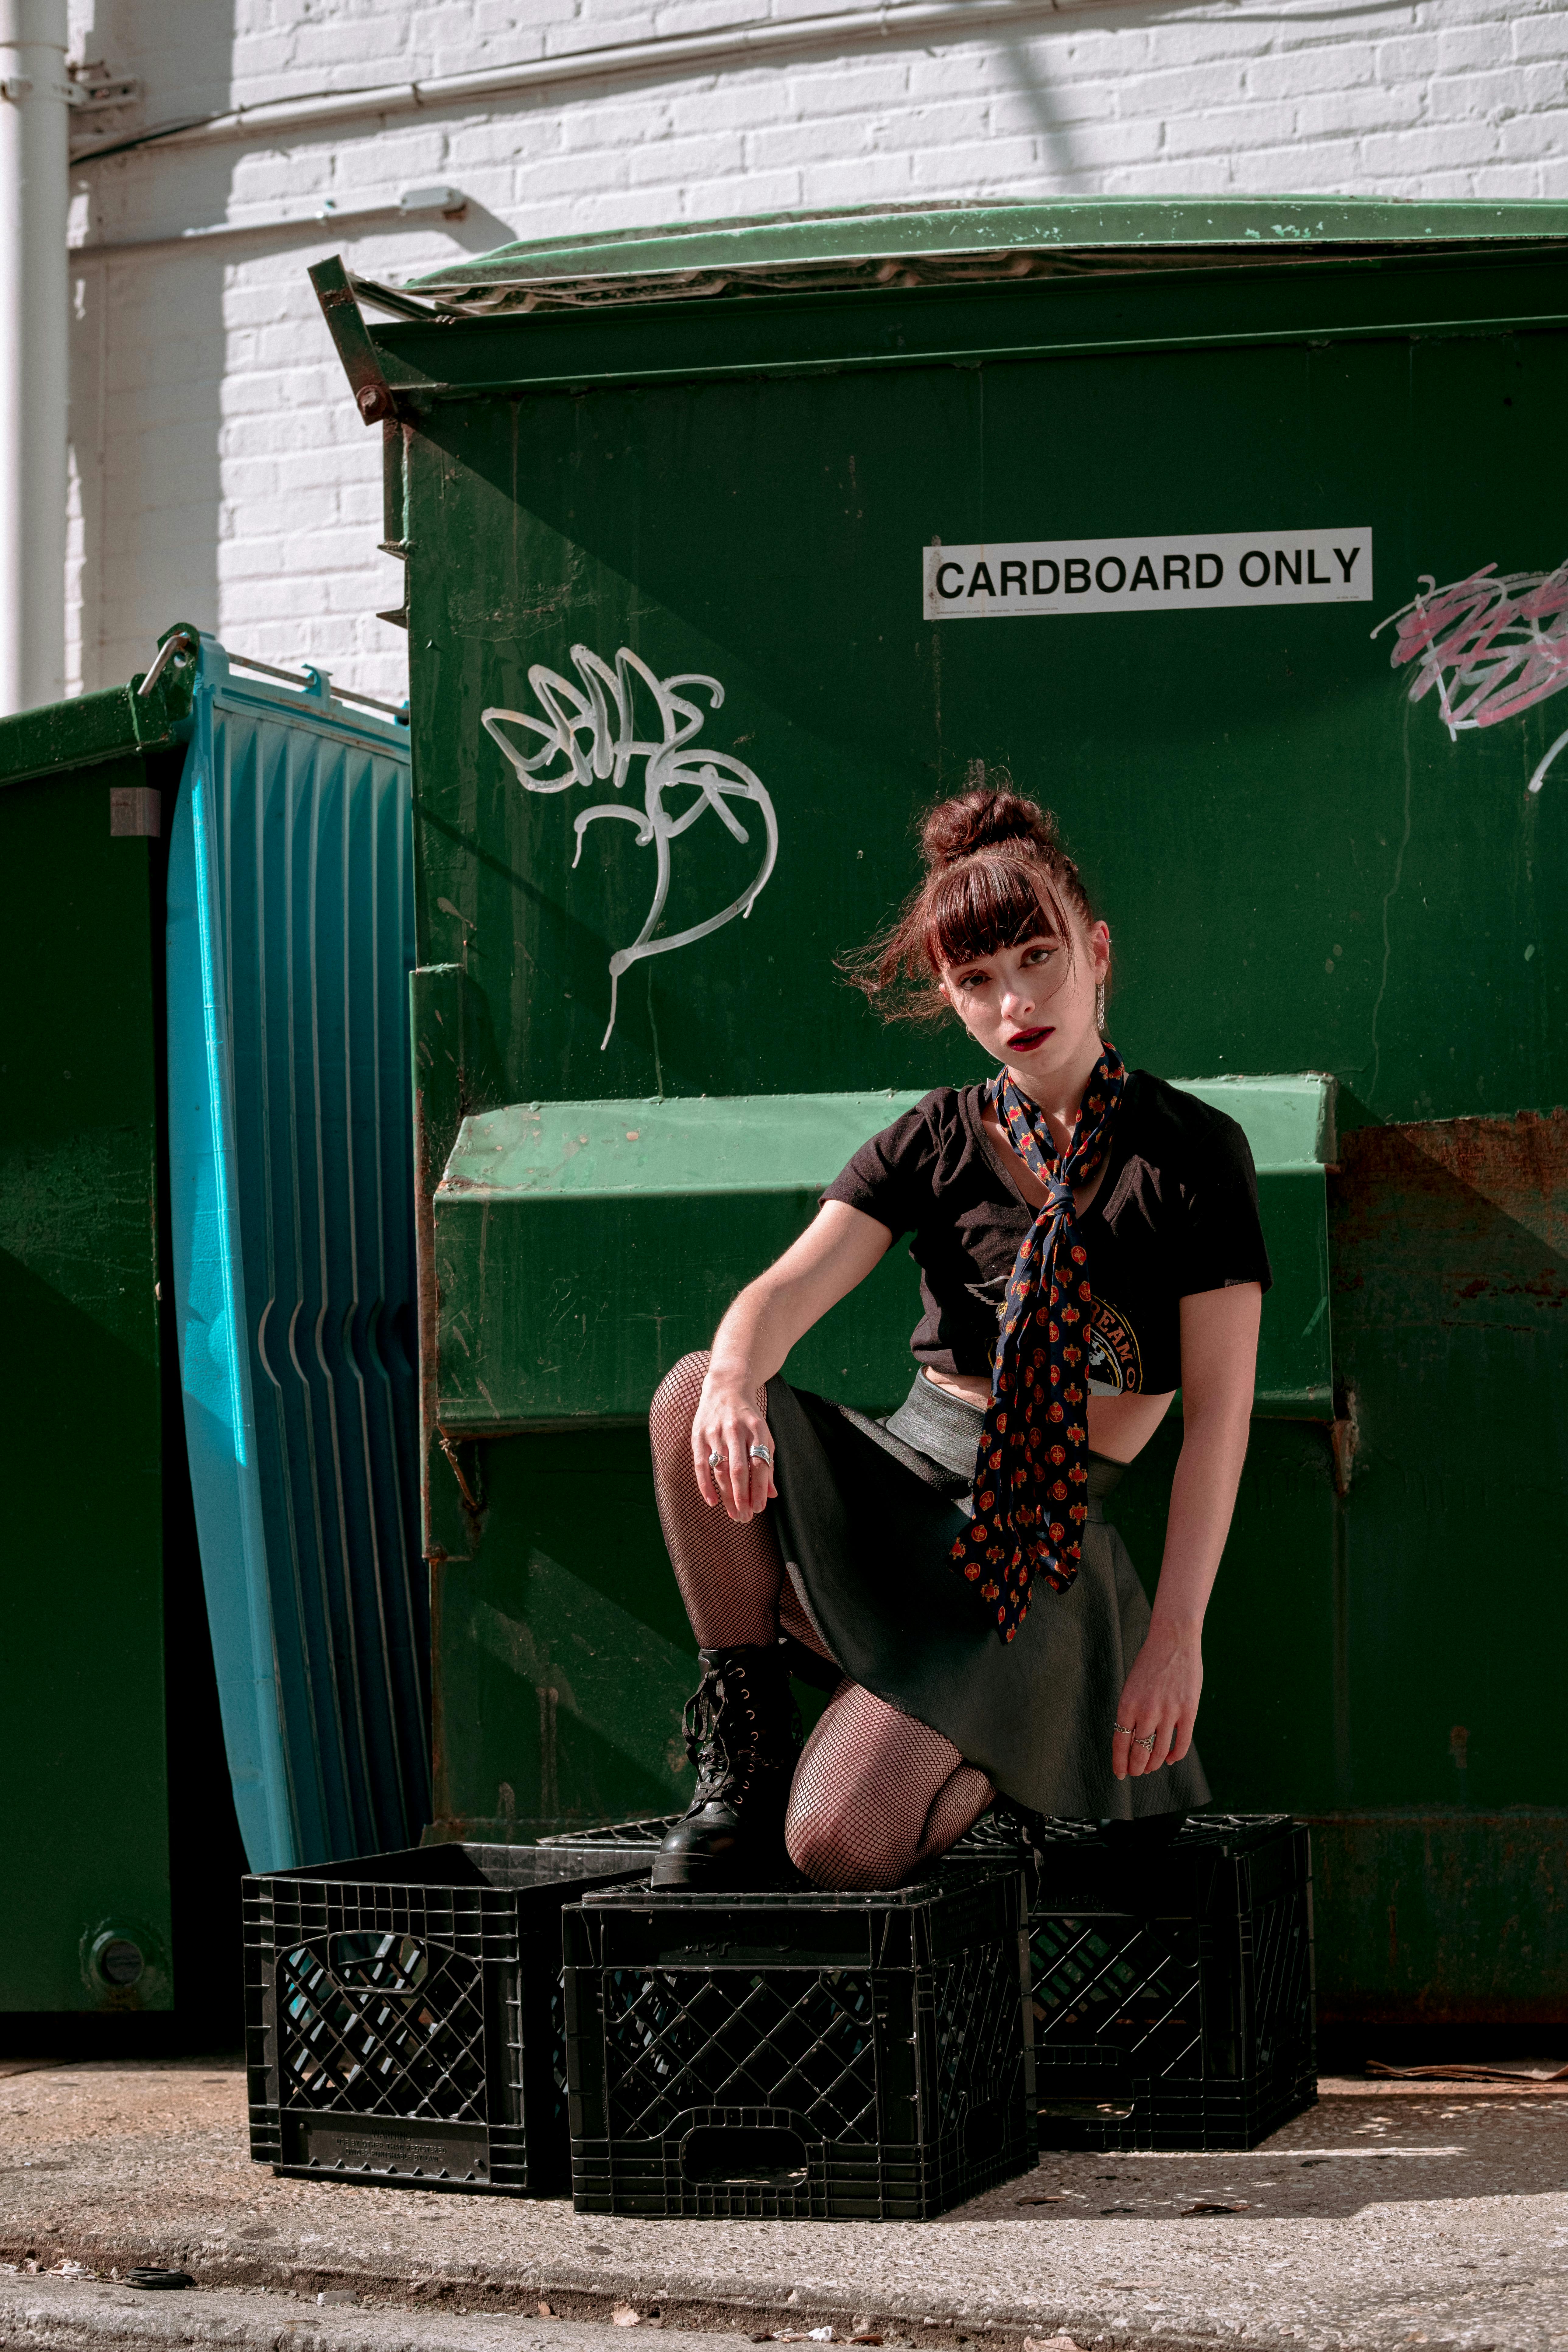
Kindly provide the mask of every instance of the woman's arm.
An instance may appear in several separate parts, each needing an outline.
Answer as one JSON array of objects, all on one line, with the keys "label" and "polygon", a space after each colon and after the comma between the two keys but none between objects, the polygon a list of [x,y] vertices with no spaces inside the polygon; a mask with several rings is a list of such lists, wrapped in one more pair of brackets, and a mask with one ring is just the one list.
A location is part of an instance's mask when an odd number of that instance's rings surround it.
[{"label": "woman's arm", "polygon": [[[692,1430],[692,1451],[698,1487],[707,1504],[721,1503],[731,1519],[745,1523],[776,1493],[770,1464],[750,1459],[752,1444],[773,1445],[756,1397],[801,1337],[872,1270],[892,1244],[893,1233],[878,1220],[843,1202],[825,1202],[813,1223],[776,1262],[739,1294],[720,1323]],[[709,1467],[709,1455],[715,1451],[724,1458],[717,1471]]]},{"label": "woman's arm", "polygon": [[[1262,1294],[1256,1282],[1182,1297],[1180,1314],[1184,1436],[1172,1491],[1164,1553],[1148,1636],[1127,1677],[1116,1720],[1128,1730],[1112,1734],[1112,1769],[1118,1778],[1136,1777],[1184,1758],[1191,1744],[1203,1679],[1201,1637],[1205,1612],[1227,1534],[1248,1438]],[[1152,1750],[1134,1745],[1126,1733],[1155,1737]]]}]

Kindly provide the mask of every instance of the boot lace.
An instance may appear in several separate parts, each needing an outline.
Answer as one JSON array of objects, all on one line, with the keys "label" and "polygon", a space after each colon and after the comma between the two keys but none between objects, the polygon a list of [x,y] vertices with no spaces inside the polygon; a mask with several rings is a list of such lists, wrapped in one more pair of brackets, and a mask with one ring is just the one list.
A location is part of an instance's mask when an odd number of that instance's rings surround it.
[{"label": "boot lace", "polygon": [[726,1792],[737,1783],[736,1767],[719,1727],[721,1683],[725,1679],[721,1668],[712,1664],[704,1671],[697,1689],[683,1708],[682,1730],[687,1758],[697,1770],[697,1783],[692,1801],[693,1808]]},{"label": "boot lace", "polygon": [[[714,1799],[745,1794],[759,1767],[779,1759],[763,1757],[754,1694],[743,1666],[733,1662],[709,1665],[682,1713],[682,1732],[688,1759],[697,1770],[697,1783],[691,1802],[693,1810]],[[791,1706],[790,1723],[795,1748],[799,1741],[798,1714]]]}]

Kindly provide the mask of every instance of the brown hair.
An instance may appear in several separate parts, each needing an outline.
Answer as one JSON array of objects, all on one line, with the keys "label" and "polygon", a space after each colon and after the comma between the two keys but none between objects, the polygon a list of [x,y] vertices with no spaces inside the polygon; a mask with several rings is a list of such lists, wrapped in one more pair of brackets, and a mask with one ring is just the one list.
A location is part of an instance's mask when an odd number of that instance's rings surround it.
[{"label": "brown hair", "polygon": [[[857,954],[843,960],[841,968],[886,1019],[935,1020],[952,1009],[938,984],[940,970],[1018,944],[1041,931],[1042,919],[1074,949],[1073,916],[1089,924],[1097,919],[1077,866],[1061,845],[1055,814],[1013,791],[1005,770],[991,770],[992,782],[974,781],[965,792],[930,809],[921,824],[920,842],[927,873],[893,923]],[[970,775],[984,777],[978,761]]]}]

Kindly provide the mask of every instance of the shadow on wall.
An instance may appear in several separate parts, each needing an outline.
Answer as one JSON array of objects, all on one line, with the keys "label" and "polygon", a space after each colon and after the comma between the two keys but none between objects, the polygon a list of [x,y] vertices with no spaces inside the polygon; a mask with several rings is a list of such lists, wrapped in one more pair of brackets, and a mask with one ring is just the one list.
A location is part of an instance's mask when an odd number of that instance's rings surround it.
[{"label": "shadow on wall", "polygon": [[[1079,162],[1072,129],[1050,82],[1050,54],[1041,54],[1038,37],[1049,25],[1038,18],[1014,27],[998,22],[991,37],[1010,60],[1015,98],[1023,110],[1037,145],[1037,169],[1051,190],[1066,192],[1098,175],[1097,168]],[[1135,23],[1156,12],[1138,10],[1126,12]],[[1014,123],[994,124],[994,131],[1004,134]],[[998,93],[1006,107],[1007,93]]]},{"label": "shadow on wall", "polygon": [[487,254],[528,236],[531,233],[526,226],[516,229],[475,200],[466,197],[461,217],[443,218],[441,226],[464,250],[476,256]]},{"label": "shadow on wall", "polygon": [[78,259],[72,327],[70,429],[72,473],[80,488],[79,682],[86,693],[123,681],[152,660],[159,634],[177,617],[214,631],[217,627],[221,405],[226,347],[224,315],[225,270],[217,257],[158,253]]},{"label": "shadow on wall", "polygon": [[[165,251],[72,257],[69,438],[74,523],[67,632],[80,631],[69,675],[82,692],[121,682],[150,661],[159,632],[178,616],[212,629],[217,625],[222,391],[226,365],[225,269],[219,256]],[[205,0],[167,0],[152,11],[132,0],[91,0],[73,10],[73,57],[103,63],[142,83],[135,113],[73,126],[83,138],[186,118],[226,107],[232,98],[234,9]],[[71,168],[72,238],[155,236],[226,214],[233,169],[233,150],[197,151],[199,197],[187,167],[173,175],[154,148]]]},{"label": "shadow on wall", "polygon": [[[153,146],[72,167],[72,241],[170,239],[256,208],[274,223],[211,247],[166,245],[73,256],[70,404],[71,545],[67,587],[71,690],[95,691],[147,667],[159,633],[177,615],[220,635],[237,596],[246,616],[234,625],[238,646],[277,659],[344,661],[342,614],[324,611],[338,626],[300,632],[289,541],[379,504],[379,459],[349,411],[322,428],[310,415],[324,395],[312,370],[341,379],[305,277],[310,262],[341,247],[369,275],[404,275],[400,225],[391,269],[382,224],[335,233],[310,221],[289,229],[275,219],[333,194],[343,202],[331,142],[305,141],[303,153],[284,156],[249,141],[184,149]],[[175,0],[153,12],[130,0],[91,0],[78,16],[74,54],[139,79],[135,111],[91,126],[104,137],[224,110],[236,100],[236,6]],[[512,226],[471,200],[464,218],[429,224],[474,253],[512,241]],[[304,560],[320,575],[340,568],[336,551],[315,543]],[[283,622],[287,644],[272,644],[268,622]],[[300,516],[313,491],[324,493],[313,518]],[[376,582],[365,580],[364,604],[375,602]],[[397,583],[386,582],[380,601],[394,602]]]}]

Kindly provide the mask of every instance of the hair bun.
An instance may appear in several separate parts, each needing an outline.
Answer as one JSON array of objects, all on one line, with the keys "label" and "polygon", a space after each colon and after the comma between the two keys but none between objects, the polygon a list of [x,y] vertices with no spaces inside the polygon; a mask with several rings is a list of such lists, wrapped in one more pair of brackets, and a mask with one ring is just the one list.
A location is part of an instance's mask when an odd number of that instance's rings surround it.
[{"label": "hair bun", "polygon": [[928,870],[948,866],[978,851],[1022,844],[1037,852],[1051,852],[1059,845],[1056,816],[1011,790],[982,784],[942,803],[928,814],[921,829],[921,847]]}]

